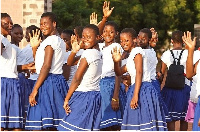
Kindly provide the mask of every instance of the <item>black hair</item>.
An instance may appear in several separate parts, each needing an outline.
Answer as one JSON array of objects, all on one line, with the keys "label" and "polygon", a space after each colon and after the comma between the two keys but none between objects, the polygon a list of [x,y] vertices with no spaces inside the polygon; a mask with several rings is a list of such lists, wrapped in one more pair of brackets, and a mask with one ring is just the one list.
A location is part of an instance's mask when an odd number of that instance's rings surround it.
[{"label": "black hair", "polygon": [[137,36],[136,31],[132,28],[126,28],[122,30],[121,33],[129,33],[130,34],[132,38],[136,38]]},{"label": "black hair", "polygon": [[118,31],[118,27],[116,23],[113,21],[109,21],[107,22],[106,22],[104,27],[108,25],[114,27],[115,31],[117,32]]},{"label": "black hair", "polygon": [[12,26],[12,30],[15,28],[22,28],[19,24],[15,24]]},{"label": "black hair", "polygon": [[82,38],[82,32],[84,27],[80,26],[76,26],[75,29],[77,34],[79,38]]},{"label": "black hair", "polygon": [[50,22],[56,22],[57,24],[57,18],[55,14],[51,12],[46,12],[42,14],[41,18],[46,17],[50,17],[48,18],[52,21]]},{"label": "black hair", "polygon": [[[40,28],[34,25],[30,25],[32,26],[28,26],[26,29],[26,30],[30,30],[30,32],[28,32],[32,35],[30,36],[33,37],[33,32],[32,31],[33,29],[35,34],[37,28],[37,30],[41,30],[40,29]],[[42,39],[42,32],[40,31],[40,35],[39,35]]]},{"label": "black hair", "polygon": [[60,33],[64,33],[70,35],[71,36],[76,34],[71,30],[66,29],[64,30]]},{"label": "black hair", "polygon": [[96,25],[92,24],[90,24],[86,26],[85,25],[84,29],[88,28],[94,30],[94,32],[96,36],[99,35],[99,29]]},{"label": "black hair", "polygon": [[142,32],[147,34],[149,39],[150,39],[152,38],[152,34],[151,30],[147,28],[144,28],[142,29],[138,32]]},{"label": "black hair", "polygon": [[6,13],[1,13],[1,20],[3,18],[10,17],[10,15]]},{"label": "black hair", "polygon": [[171,39],[172,39],[174,43],[181,43],[182,45],[183,41],[182,39],[183,33],[183,32],[178,30],[173,32],[172,31],[172,35]]}]

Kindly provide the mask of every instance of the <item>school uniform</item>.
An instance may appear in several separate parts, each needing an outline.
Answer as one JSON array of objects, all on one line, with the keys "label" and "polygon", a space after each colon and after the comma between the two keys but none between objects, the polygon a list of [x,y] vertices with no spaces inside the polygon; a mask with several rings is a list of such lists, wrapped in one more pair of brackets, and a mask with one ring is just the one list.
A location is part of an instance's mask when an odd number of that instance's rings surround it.
[{"label": "school uniform", "polygon": [[200,61],[197,66],[196,72],[197,80],[196,86],[197,88],[198,102],[197,102],[194,115],[193,128],[192,130],[195,131],[200,131],[200,126],[199,128],[198,124],[200,117],[200,95],[199,97],[200,93],[200,88],[199,90],[200,86]]},{"label": "school uniform", "polygon": [[64,46],[66,46],[63,40],[59,37],[55,35],[51,35],[53,36],[48,36],[40,45],[37,50],[35,60],[36,73],[39,74],[44,62],[45,50],[46,46],[50,46],[53,48],[54,52],[52,60],[51,68],[48,75],[43,83],[38,90],[37,96],[36,97],[37,105],[36,105],[32,107],[29,105],[26,122],[25,128],[28,130],[40,130],[50,128],[57,128],[57,127],[59,123],[62,119],[65,113],[64,109],[63,108],[64,100],[68,90],[68,86],[66,81],[62,74],[63,72],[62,68],[64,59],[64,55],[66,47]]},{"label": "school uniform", "polygon": [[[123,52],[121,45],[117,43],[113,43],[110,45],[106,47],[102,46],[106,44],[99,43],[101,44],[98,45],[102,45],[100,47],[101,53],[102,51],[103,58],[102,73],[100,83],[100,90],[102,98],[101,102],[102,104],[102,117],[100,127],[100,129],[105,128],[116,125],[121,126],[122,120],[121,110],[115,111],[113,110],[111,106],[111,101],[113,96],[115,84],[115,80],[114,63],[112,57],[111,50],[112,52],[113,48],[117,46],[119,50],[120,47],[121,53]],[[119,94],[121,94],[120,92]],[[120,98],[120,95],[119,96]]]},{"label": "school uniform", "polygon": [[[193,123],[194,118],[194,114],[197,102],[198,102],[198,96],[197,91],[198,87],[196,86],[197,80],[197,75],[196,75],[192,77],[191,85],[190,98],[188,102],[188,108],[187,113],[185,119],[188,123],[189,122]],[[194,52],[194,56],[193,63],[195,64],[200,58],[200,51],[198,50]]]},{"label": "school uniform", "polygon": [[16,51],[9,42],[6,38],[1,35],[1,41],[5,48],[3,48],[2,55],[0,55],[0,67],[1,87],[1,127],[4,128],[23,128],[24,108],[24,101],[22,97],[23,97],[23,93],[20,87],[18,76],[16,60],[17,58],[17,53]]},{"label": "school uniform", "polygon": [[[180,90],[176,90],[174,89],[168,88],[164,86],[161,92],[163,98],[169,112],[169,117],[166,118],[167,122],[179,120],[185,120],[185,118],[188,106],[188,102],[190,95],[190,82],[186,77],[185,79],[185,86],[184,88]],[[170,50],[166,50],[161,57],[162,62],[164,62],[167,66],[168,69],[171,64],[172,64],[174,60],[171,54]],[[181,57],[180,61],[180,65],[183,65],[184,67],[184,73],[186,73],[186,62],[188,54],[188,51],[186,50],[184,50]],[[178,58],[179,58],[181,51],[182,50],[172,50],[174,54],[174,57],[177,58],[176,61],[176,63]]]},{"label": "school uniform", "polygon": [[167,130],[164,111],[160,103],[157,89],[151,84],[151,80],[147,65],[144,60],[143,67],[143,75],[142,82],[139,93],[138,103],[138,107],[135,109],[131,109],[130,104],[131,101],[134,93],[135,85],[136,69],[134,68],[135,66],[134,59],[137,54],[141,54],[144,58],[145,54],[145,53],[141,47],[135,47],[137,48],[133,48],[128,58],[126,66],[127,70],[131,77],[131,87],[129,87],[129,89],[127,93],[127,102],[125,107],[121,129],[124,130],[134,130],[159,131],[163,131]]},{"label": "school uniform", "polygon": [[60,131],[89,131],[93,130],[96,131],[100,129],[101,113],[101,102],[100,87],[99,85],[102,69],[101,70],[102,64],[101,52],[95,49],[86,49],[83,53],[78,63],[77,67],[78,67],[82,58],[85,58],[88,64],[88,67],[82,79],[80,84],[75,91],[69,101],[69,104],[71,112],[70,111],[69,115],[65,114],[64,118],[63,118],[58,127],[59,132]]}]

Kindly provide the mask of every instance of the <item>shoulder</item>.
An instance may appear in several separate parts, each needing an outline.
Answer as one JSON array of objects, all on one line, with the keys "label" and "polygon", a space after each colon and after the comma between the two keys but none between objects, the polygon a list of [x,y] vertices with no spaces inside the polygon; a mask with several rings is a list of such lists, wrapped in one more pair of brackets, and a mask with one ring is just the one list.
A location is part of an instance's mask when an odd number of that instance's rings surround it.
[{"label": "shoulder", "polygon": [[144,52],[142,48],[140,47],[136,47],[132,49],[130,55],[131,58],[133,58],[138,54],[142,54],[140,55],[144,56]]},{"label": "shoulder", "polygon": [[82,54],[81,58],[86,58],[87,62],[90,63],[96,60],[101,59],[101,55],[100,51],[99,51],[95,49],[88,49],[84,50],[84,52]]},{"label": "shoulder", "polygon": [[48,45],[49,45],[54,49],[56,49],[61,46],[65,45],[64,41],[58,36],[54,35],[50,35],[52,36],[48,36],[41,44],[44,48]]}]

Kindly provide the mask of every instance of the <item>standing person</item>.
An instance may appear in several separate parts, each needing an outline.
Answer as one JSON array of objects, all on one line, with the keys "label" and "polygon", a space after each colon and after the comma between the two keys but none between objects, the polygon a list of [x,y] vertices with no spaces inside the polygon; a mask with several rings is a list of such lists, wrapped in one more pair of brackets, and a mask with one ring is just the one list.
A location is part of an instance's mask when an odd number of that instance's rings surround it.
[{"label": "standing person", "polygon": [[29,97],[29,101],[30,105],[28,110],[25,128],[28,130],[55,130],[57,127],[60,121],[63,117],[65,112],[62,106],[63,106],[64,99],[68,89],[67,83],[62,74],[62,68],[64,59],[64,55],[66,47],[64,41],[58,36],[56,36],[57,31],[56,30],[56,26],[57,22],[55,14],[48,12],[42,14],[40,21],[40,28],[45,38],[40,45],[41,38],[39,38],[39,33],[37,32],[33,35],[34,37],[30,39],[33,50],[33,55],[37,49],[35,57],[35,62],[36,72],[39,76]]},{"label": "standing person", "polygon": [[105,42],[103,43],[99,43],[100,49],[102,53],[103,57],[103,62],[101,79],[100,84],[100,90],[102,98],[102,116],[100,128],[103,130],[119,130],[121,125],[122,119],[121,113],[119,109],[119,97],[120,81],[120,77],[115,76],[114,68],[114,64],[112,60],[112,56],[111,52],[114,46],[115,47],[116,46],[121,48],[122,49],[120,45],[121,44],[115,43],[115,38],[118,33],[117,30],[117,24],[111,21],[110,22],[106,22],[103,32],[102,36],[103,36]]},{"label": "standing person", "polygon": [[200,62],[199,64],[200,59],[197,60],[195,64],[194,65],[193,58],[195,57],[194,55],[194,51],[196,43],[196,37],[192,40],[191,36],[191,32],[186,31],[188,32],[186,33],[184,33],[183,40],[186,45],[187,45],[186,47],[188,50],[188,55],[186,63],[186,77],[191,78],[195,75],[196,75],[197,79],[196,88],[197,86],[197,92],[198,100],[195,110],[193,125],[193,129],[191,130],[196,131],[200,131],[200,95],[199,97],[200,93],[200,89],[199,91],[200,83]]},{"label": "standing person", "polygon": [[[120,41],[122,46],[125,51],[130,53],[129,58],[128,56],[127,64],[121,67],[120,64],[121,58],[121,54],[119,50],[115,47],[113,50],[113,54],[114,68],[116,75],[120,76],[124,73],[127,72],[130,74],[131,78],[131,86],[128,91],[127,94],[127,102],[125,107],[121,129],[124,130],[135,130],[162,131],[166,130],[166,124],[163,110],[160,104],[157,91],[150,82],[147,81],[144,72],[145,68],[143,68],[143,63],[144,51],[140,48],[142,47],[135,47],[134,49],[134,40],[136,39],[134,36],[134,30],[130,28],[129,28],[122,30],[120,34]],[[149,37],[146,33],[142,35],[140,31],[138,38],[138,39],[142,39],[144,43],[149,41]]]},{"label": "standing person", "polygon": [[[67,95],[63,106],[66,112],[66,114],[63,119],[60,123],[58,129],[62,131],[66,130],[71,131],[71,130],[78,131],[89,130],[87,131],[95,130],[99,130],[101,115],[101,99],[99,81],[100,81],[102,62],[101,55],[98,44],[99,36],[99,31],[98,27],[92,24],[89,25],[85,27],[84,27],[82,35],[82,43],[83,47],[85,50],[81,56],[77,66],[78,68],[73,78]],[[72,48],[73,52],[77,53],[81,46],[77,45],[77,40],[75,36],[73,36],[72,39],[72,45],[76,45],[73,47],[79,47],[79,48]]]},{"label": "standing person", "polygon": [[[6,37],[8,36],[6,35],[11,35],[11,32],[13,24],[11,17],[6,13],[1,13],[1,48],[0,63],[0,67],[1,87],[1,131],[9,129],[17,131],[21,131],[23,128],[23,120],[24,116],[23,112],[24,108],[24,101],[22,97],[24,96],[19,84],[17,68],[17,53],[15,49],[12,46]],[[24,69],[26,65],[20,67],[22,71]]]},{"label": "standing person", "polygon": [[[166,81],[164,86],[161,92],[163,99],[167,107],[169,114],[168,118],[166,118],[168,129],[168,130],[173,131],[175,131],[175,122],[179,120],[180,120],[180,130],[183,131],[187,131],[188,127],[188,123],[185,120],[185,118],[188,106],[188,102],[190,94],[190,81],[187,85],[187,80],[185,77],[185,87],[182,89],[175,89],[167,87],[166,86]],[[178,64],[178,60],[177,62],[178,58],[181,66],[182,64],[185,72],[186,65],[186,61],[188,53],[187,49],[183,51],[183,46],[182,48],[183,42],[182,38],[183,34],[181,31],[177,30],[172,33],[171,41],[173,45],[173,49],[171,51],[169,50],[165,51],[161,57],[162,62],[161,67],[161,74],[164,75],[167,67],[169,70],[170,65],[173,64],[173,63],[176,57],[176,64]],[[174,56],[174,57],[172,55],[173,52]],[[180,57],[181,55],[181,59]]]}]

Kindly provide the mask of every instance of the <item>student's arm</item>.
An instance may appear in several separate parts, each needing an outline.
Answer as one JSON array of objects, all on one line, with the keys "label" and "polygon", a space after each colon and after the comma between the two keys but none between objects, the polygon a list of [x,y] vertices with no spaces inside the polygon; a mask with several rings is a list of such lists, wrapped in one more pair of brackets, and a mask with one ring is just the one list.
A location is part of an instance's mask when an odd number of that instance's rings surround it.
[{"label": "student's arm", "polygon": [[134,59],[133,62],[134,60],[136,71],[135,84],[135,88],[134,92],[130,105],[131,109],[136,109],[138,106],[138,100],[140,88],[142,83],[143,69],[143,63],[142,56],[141,54],[137,54]]},{"label": "student's arm", "polygon": [[162,84],[165,73],[166,69],[167,69],[167,65],[162,61],[161,63],[161,67],[160,72],[157,73],[157,78],[160,82]]},{"label": "student's arm", "polygon": [[182,37],[183,41],[187,46],[186,47],[188,50],[188,54],[186,64],[186,77],[188,78],[192,78],[196,73],[196,69],[195,67],[197,66],[196,63],[194,67],[193,62],[193,58],[196,42],[196,36],[192,41],[191,36],[191,32],[187,31],[187,33],[184,32],[184,36]]},{"label": "student's arm", "polygon": [[76,65],[77,64],[79,59],[80,59],[80,56],[76,57],[76,53],[80,50],[80,45],[82,44],[78,44],[77,38],[74,34],[73,36],[72,34],[71,39],[72,50],[69,56],[67,61],[67,65],[72,66],[72,65]]},{"label": "student's arm", "polygon": [[80,61],[80,64],[73,78],[67,94],[65,100],[64,104],[63,106],[67,114],[69,114],[71,111],[69,106],[68,103],[72,95],[79,85],[81,83],[83,76],[85,73],[88,67],[88,62],[87,64],[86,58],[82,58]]},{"label": "student's arm", "polygon": [[110,10],[109,8],[110,6],[110,2],[105,1],[103,7],[103,14],[104,14],[102,19],[98,25],[100,35],[103,34],[103,30],[108,17],[110,16],[114,8],[113,6]]},{"label": "student's arm", "polygon": [[29,102],[31,105],[32,106],[36,105],[37,102],[36,102],[35,98],[37,94],[38,90],[45,80],[48,75],[51,68],[52,60],[54,52],[53,48],[52,47],[48,45],[47,47],[46,45],[45,51],[44,62],[42,67],[38,78],[32,91],[32,92],[29,97]]},{"label": "student's arm", "polygon": [[69,80],[70,73],[71,69],[71,66],[69,66],[66,64],[64,64],[62,68],[63,70],[63,75],[67,81],[68,80]]},{"label": "student's arm", "polygon": [[121,77],[119,76],[115,76],[115,84],[113,96],[111,100],[111,106],[114,111],[117,111],[119,108],[119,91],[120,87]]}]

